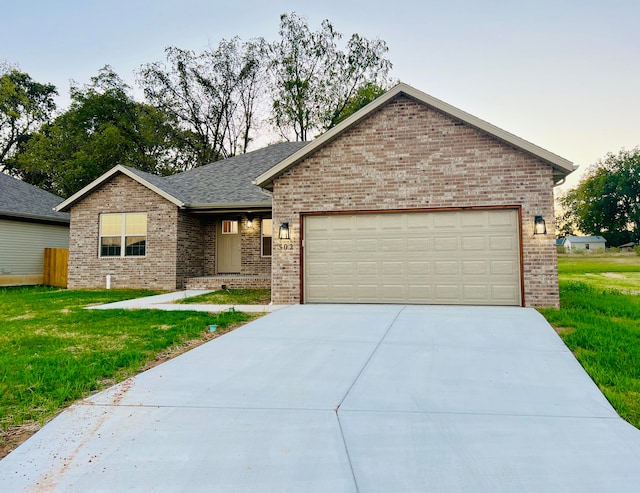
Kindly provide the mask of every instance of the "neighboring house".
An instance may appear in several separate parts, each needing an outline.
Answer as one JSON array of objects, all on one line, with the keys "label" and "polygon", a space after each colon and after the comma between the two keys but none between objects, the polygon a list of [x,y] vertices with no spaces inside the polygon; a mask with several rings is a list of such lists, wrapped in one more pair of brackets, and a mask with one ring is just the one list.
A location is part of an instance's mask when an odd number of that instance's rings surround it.
[{"label": "neighboring house", "polygon": [[565,238],[564,246],[565,246],[567,252],[587,251],[591,252],[598,251],[604,251],[606,242],[605,238],[601,236],[576,236],[570,235]]},{"label": "neighboring house", "polygon": [[575,169],[570,162],[407,85],[400,84],[312,142],[279,144],[169,177],[158,177],[119,165],[62,203],[57,209],[71,212],[69,287],[102,287],[108,274],[114,287],[141,286],[155,288],[271,286],[273,303],[406,303],[559,306],[553,219],[553,186]]},{"label": "neighboring house", "polygon": [[566,237],[561,237],[563,238],[556,238],[555,245],[556,243],[556,247],[560,247],[564,246],[565,238]]},{"label": "neighboring house", "polygon": [[67,248],[69,243],[69,213],[57,212],[52,209],[64,199],[0,172],[0,286],[38,284],[43,283],[44,256],[44,248]]}]

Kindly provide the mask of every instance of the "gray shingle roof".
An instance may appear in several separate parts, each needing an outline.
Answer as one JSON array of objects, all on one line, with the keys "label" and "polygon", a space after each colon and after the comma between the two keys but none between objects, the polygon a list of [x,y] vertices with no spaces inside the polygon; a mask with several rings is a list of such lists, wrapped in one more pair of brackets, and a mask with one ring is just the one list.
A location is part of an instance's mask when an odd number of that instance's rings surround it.
[{"label": "gray shingle roof", "polygon": [[68,211],[74,204],[117,173],[124,173],[180,207],[198,209],[202,210],[262,206],[267,207],[271,206],[271,197],[260,188],[252,183],[254,179],[306,145],[306,142],[286,142],[269,146],[262,149],[213,163],[174,175],[163,177],[147,173],[131,167],[119,165],[113,168],[67,199],[58,206],[58,210]]},{"label": "gray shingle roof", "polygon": [[286,158],[307,144],[306,142],[286,142],[269,146],[265,148],[189,170],[185,172],[162,178],[160,182],[154,184],[168,193],[183,201],[188,206],[200,206],[208,204],[264,203],[269,204],[272,199],[259,188],[251,183],[254,179]]},{"label": "gray shingle roof", "polygon": [[69,223],[69,213],[57,212],[52,209],[64,200],[61,197],[45,191],[8,175],[4,173],[0,173],[0,215],[25,218],[44,221],[51,221]]}]

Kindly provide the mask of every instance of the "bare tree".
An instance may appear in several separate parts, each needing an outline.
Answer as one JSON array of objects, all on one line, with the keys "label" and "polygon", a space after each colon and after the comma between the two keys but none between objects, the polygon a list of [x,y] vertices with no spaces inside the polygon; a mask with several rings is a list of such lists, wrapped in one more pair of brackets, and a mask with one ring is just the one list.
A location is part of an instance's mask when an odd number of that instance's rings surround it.
[{"label": "bare tree", "polygon": [[234,155],[239,152],[246,152],[254,125],[254,106],[262,79],[262,66],[264,41],[260,39],[242,43],[237,37],[230,40],[222,40],[216,49],[209,49],[199,54],[174,47],[166,48],[167,64],[160,62],[144,65],[139,72],[139,81],[149,101],[174,117],[190,137],[186,144],[192,147],[196,158],[195,167]]}]

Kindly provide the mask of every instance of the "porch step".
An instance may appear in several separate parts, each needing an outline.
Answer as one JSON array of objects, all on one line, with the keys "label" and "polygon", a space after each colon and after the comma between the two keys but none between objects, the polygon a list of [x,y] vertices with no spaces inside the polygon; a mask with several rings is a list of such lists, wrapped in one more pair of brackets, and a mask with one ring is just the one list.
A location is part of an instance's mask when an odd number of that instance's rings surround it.
[{"label": "porch step", "polygon": [[254,276],[232,275],[225,275],[223,276],[210,276],[189,278],[185,279],[184,289],[204,289],[208,290],[231,289],[271,289],[271,276]]}]

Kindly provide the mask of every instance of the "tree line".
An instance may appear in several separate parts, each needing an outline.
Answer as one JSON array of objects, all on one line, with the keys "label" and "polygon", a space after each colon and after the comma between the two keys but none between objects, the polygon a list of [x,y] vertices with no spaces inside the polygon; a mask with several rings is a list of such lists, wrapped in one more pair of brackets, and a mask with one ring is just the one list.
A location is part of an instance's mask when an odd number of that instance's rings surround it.
[{"label": "tree line", "polygon": [[16,66],[0,65],[0,172],[6,172],[66,198],[117,164],[132,166],[147,172],[167,175],[246,152],[261,133],[268,132],[277,140],[308,140],[332,127],[388,89],[391,63],[387,57],[388,47],[384,41],[354,34],[340,47],[342,36],[327,19],[314,32],[303,17],[290,12],[281,16],[278,37],[273,43],[258,38],[245,41],[235,37],[199,52],[173,47],[166,47],[164,61],[144,64],[137,70],[135,83],[144,93],[144,101],[136,101],[132,89],[107,64],[85,85],[73,83],[70,89],[70,106],[59,113],[54,102],[59,90],[54,85],[35,81]]},{"label": "tree line", "polygon": [[591,167],[585,176],[577,186],[560,197],[561,213],[557,219],[559,235],[582,233],[588,235],[600,235],[607,239],[607,246],[618,246],[631,242],[640,243],[640,146],[630,150],[623,149],[616,154],[611,153]]}]

